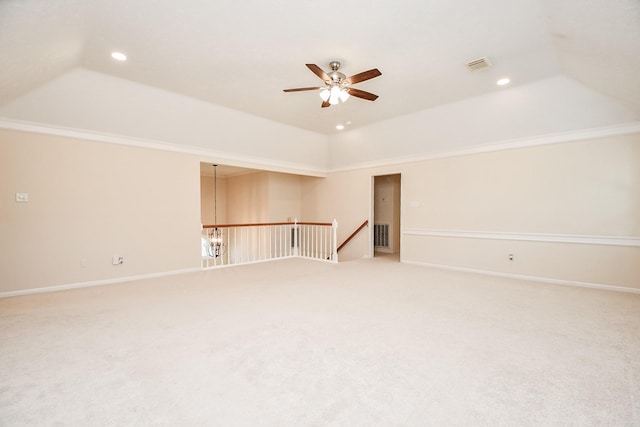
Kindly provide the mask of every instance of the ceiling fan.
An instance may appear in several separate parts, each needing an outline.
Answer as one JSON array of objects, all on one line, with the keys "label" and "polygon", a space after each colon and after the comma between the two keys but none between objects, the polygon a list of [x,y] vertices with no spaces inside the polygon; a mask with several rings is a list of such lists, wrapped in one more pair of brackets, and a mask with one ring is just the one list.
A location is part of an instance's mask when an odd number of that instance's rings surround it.
[{"label": "ceiling fan", "polygon": [[341,63],[337,61],[330,62],[331,72],[325,73],[318,65],[312,64],[305,64],[311,71],[324,81],[324,86],[284,89],[284,92],[295,92],[315,90],[319,90],[323,108],[338,104],[340,101],[345,102],[351,96],[371,101],[375,101],[378,97],[377,95],[358,89],[351,87],[351,85],[380,76],[381,72],[377,69],[373,69],[359,73],[349,77],[339,71]]}]

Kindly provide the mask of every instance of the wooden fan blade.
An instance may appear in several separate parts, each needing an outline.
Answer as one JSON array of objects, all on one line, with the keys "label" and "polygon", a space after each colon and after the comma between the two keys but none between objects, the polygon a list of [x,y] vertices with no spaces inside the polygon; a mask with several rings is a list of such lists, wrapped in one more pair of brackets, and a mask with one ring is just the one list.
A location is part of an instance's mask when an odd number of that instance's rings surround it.
[{"label": "wooden fan blade", "polygon": [[347,83],[352,84],[358,83],[367,80],[377,77],[381,75],[381,72],[377,69],[372,69],[352,76],[347,78],[346,81]]},{"label": "wooden fan blade", "polygon": [[311,71],[324,81],[330,80],[330,77],[318,66],[314,64],[305,64]]},{"label": "wooden fan blade", "polygon": [[330,107],[331,103],[330,105],[329,101],[323,101],[321,107],[323,108]]},{"label": "wooden fan blade", "polygon": [[348,91],[349,95],[371,101],[375,101],[378,97],[379,96],[365,91],[353,88],[348,88]]},{"label": "wooden fan blade", "polygon": [[285,92],[295,92],[304,91],[317,90],[322,89],[319,87],[306,87],[302,88],[298,88],[286,89],[282,90]]}]

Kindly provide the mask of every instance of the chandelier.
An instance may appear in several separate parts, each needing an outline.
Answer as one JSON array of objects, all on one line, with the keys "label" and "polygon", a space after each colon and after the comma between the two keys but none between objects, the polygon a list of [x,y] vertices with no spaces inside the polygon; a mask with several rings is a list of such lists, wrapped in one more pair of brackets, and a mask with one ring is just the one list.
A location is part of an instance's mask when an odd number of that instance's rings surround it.
[{"label": "chandelier", "polygon": [[216,227],[217,223],[217,164],[214,164],[214,228],[208,230],[208,236],[207,234],[209,245],[207,249],[209,257],[214,257],[216,258],[222,255],[223,251],[223,238],[222,229]]}]

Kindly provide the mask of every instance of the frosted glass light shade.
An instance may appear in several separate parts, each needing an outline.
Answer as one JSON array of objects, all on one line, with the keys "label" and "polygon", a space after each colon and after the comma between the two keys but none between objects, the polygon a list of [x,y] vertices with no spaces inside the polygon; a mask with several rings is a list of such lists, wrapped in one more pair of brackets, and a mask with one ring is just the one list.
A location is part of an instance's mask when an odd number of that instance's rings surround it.
[{"label": "frosted glass light shade", "polygon": [[335,105],[339,103],[339,101],[345,102],[350,96],[348,92],[338,86],[333,86],[330,88],[324,88],[320,90],[319,94],[321,98],[324,102],[329,102],[330,105]]},{"label": "frosted glass light shade", "polygon": [[336,86],[331,87],[329,102],[332,106],[338,104],[340,96],[340,92],[341,92],[340,88]]}]

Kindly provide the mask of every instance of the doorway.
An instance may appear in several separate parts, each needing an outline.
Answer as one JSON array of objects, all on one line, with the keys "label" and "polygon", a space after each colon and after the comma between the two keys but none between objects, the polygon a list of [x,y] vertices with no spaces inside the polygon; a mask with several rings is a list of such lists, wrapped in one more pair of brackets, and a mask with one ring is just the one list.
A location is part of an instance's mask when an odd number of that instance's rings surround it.
[{"label": "doorway", "polygon": [[400,209],[401,203],[401,174],[388,174],[390,175],[373,176],[373,226],[372,251],[374,257],[384,257],[391,260],[400,261],[400,227],[401,213]]}]

